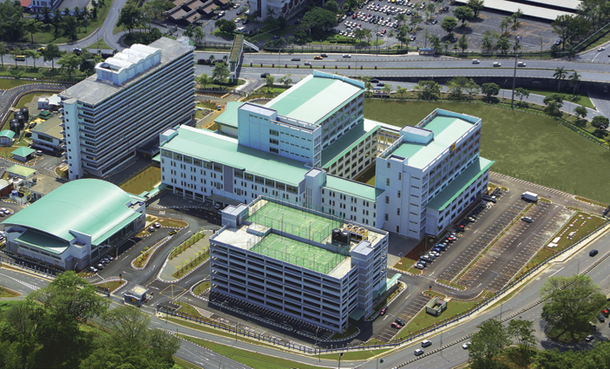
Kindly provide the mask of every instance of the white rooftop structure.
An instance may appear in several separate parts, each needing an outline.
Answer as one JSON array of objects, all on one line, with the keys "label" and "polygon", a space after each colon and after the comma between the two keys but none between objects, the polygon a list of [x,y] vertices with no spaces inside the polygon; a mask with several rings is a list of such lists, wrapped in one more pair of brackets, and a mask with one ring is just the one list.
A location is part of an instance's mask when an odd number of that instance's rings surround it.
[{"label": "white rooftop structure", "polygon": [[148,46],[139,44],[135,44],[130,48],[118,53],[102,62],[96,65],[97,77],[97,81],[105,81],[117,85],[121,85],[127,81],[157,65],[161,62],[161,50]]}]

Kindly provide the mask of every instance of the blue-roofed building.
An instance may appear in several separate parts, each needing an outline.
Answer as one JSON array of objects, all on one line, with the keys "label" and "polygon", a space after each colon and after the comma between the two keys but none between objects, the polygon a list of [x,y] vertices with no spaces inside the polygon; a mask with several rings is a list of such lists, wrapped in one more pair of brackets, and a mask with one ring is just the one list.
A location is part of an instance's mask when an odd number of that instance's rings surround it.
[{"label": "blue-roofed building", "polygon": [[127,193],[115,185],[105,181],[94,179],[83,179],[66,183],[3,222],[7,240],[7,250],[67,270],[80,270],[97,260],[138,232],[143,229],[146,217],[144,199]]},{"label": "blue-roofed building", "polygon": [[[216,120],[220,128],[218,133],[184,126],[167,130],[160,136],[162,181],[166,189],[180,195],[200,201],[226,199],[247,203],[262,195],[339,217],[345,220],[379,228],[420,240],[425,234],[438,235],[486,189],[491,162],[479,157],[481,122],[479,118],[437,109],[416,126],[394,127],[364,118],[364,83],[314,70],[315,72],[263,106],[252,103],[232,103]],[[374,185],[356,181],[367,172],[375,172]]]}]

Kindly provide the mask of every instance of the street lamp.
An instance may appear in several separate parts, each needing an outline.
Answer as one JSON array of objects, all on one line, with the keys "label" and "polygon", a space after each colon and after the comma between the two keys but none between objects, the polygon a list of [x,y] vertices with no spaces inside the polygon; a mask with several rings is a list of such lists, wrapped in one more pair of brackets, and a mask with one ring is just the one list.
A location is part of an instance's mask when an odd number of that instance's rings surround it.
[{"label": "street lamp", "polygon": [[378,362],[377,360],[377,363],[376,368],[378,369],[379,367],[379,363],[383,363],[384,361],[384,360],[382,357],[381,360],[380,358]]},{"label": "street lamp", "polygon": [[316,347],[318,351],[319,362],[321,362],[320,354],[320,350],[318,338],[318,332],[320,327],[318,326],[316,329]]},{"label": "street lamp", "polygon": [[344,353],[342,352],[341,352],[338,359],[338,369],[340,369],[340,365],[341,357],[342,357]]},{"label": "street lamp", "polygon": [[511,109],[513,109],[514,101],[515,90],[516,78],[517,67],[518,53],[515,53],[514,73],[513,80],[512,88],[511,105]]}]

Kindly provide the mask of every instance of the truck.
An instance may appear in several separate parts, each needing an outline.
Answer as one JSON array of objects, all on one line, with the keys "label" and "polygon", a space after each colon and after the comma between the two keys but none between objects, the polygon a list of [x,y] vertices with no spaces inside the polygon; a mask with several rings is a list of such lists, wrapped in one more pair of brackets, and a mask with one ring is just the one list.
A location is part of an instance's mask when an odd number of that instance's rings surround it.
[{"label": "truck", "polygon": [[538,194],[531,192],[527,191],[522,194],[521,198],[524,200],[533,202],[537,202],[538,198]]}]

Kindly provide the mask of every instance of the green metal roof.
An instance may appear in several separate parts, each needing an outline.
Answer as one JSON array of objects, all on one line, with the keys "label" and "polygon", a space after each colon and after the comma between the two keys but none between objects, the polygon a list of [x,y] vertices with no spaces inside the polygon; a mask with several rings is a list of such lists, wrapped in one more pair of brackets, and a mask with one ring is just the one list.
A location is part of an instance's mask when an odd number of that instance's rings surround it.
[{"label": "green metal roof", "polygon": [[480,157],[455,179],[444,189],[427,204],[427,207],[441,212],[465,190],[469,186],[475,181],[487,170],[489,169],[494,162]]},{"label": "green metal roof", "polygon": [[357,81],[346,82],[344,77],[336,76],[315,71],[313,75],[309,75],[291,88],[269,102],[265,106],[269,108],[277,110],[278,114],[286,116],[311,123],[316,123],[335,110],[346,101],[355,95],[364,91],[364,87],[359,87]]},{"label": "green metal roof", "polygon": [[185,155],[230,166],[236,168],[245,169],[249,173],[296,186],[303,180],[305,174],[308,170],[302,162],[259,150],[239,145],[236,139],[224,136],[209,131],[182,126],[178,128],[178,134],[164,144],[162,148]]},{"label": "green metal roof", "polygon": [[234,128],[238,128],[238,110],[245,102],[238,102],[230,101],[232,102],[227,102],[227,104],[224,112],[215,119],[214,122],[220,125],[224,125],[229,126]]},{"label": "green metal roof", "polygon": [[360,122],[322,152],[322,168],[328,168],[348,152],[358,145],[369,136],[375,132],[380,126],[375,127],[369,131],[365,131],[363,122]]},{"label": "green metal roof", "polygon": [[37,150],[35,150],[28,147],[22,146],[17,149],[11,152],[12,155],[17,156],[25,157],[34,153]]},{"label": "green metal roof", "polygon": [[373,186],[331,175],[327,175],[326,183],[323,188],[330,189],[335,191],[352,195],[352,196],[370,201],[375,201],[380,194],[384,192],[383,190],[377,189]]},{"label": "green metal roof", "polygon": [[14,138],[15,134],[15,132],[10,130],[4,130],[0,131],[0,136],[5,137],[12,138],[10,139]]},{"label": "green metal roof", "polygon": [[70,246],[69,242],[48,234],[36,231],[37,230],[29,229],[23,233],[15,240],[20,243],[25,244],[32,247],[40,248],[55,254],[61,254]]},{"label": "green metal roof", "polygon": [[433,131],[434,137],[430,143],[424,144],[405,142],[398,146],[392,153],[396,155],[408,158],[408,165],[420,169],[425,167],[435,158],[448,148],[462,135],[472,128],[473,124],[465,120],[454,117],[442,116],[437,116],[422,128]]},{"label": "green metal roof", "polygon": [[8,225],[16,225],[46,233],[66,241],[71,241],[74,237],[70,231],[74,231],[90,235],[95,246],[104,240],[109,232],[116,231],[118,226],[126,224],[141,215],[129,207],[138,198],[131,196],[112,183],[95,179],[82,179],[66,183],[34,203],[14,215],[1,224]]},{"label": "green metal roof", "polygon": [[36,169],[31,168],[22,166],[20,165],[13,165],[7,169],[7,172],[26,178],[32,175],[36,174]]}]

